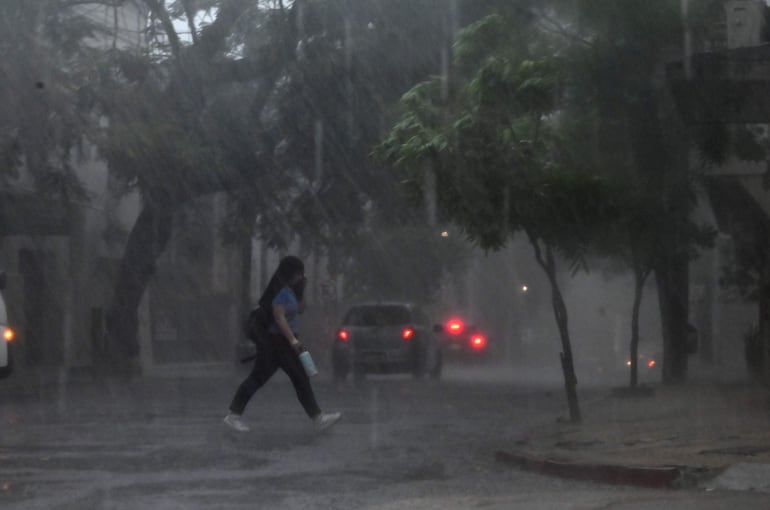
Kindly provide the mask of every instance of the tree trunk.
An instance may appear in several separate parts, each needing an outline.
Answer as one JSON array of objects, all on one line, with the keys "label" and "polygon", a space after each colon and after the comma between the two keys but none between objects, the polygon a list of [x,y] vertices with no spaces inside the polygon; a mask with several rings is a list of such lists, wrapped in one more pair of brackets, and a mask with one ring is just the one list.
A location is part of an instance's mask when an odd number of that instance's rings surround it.
[{"label": "tree trunk", "polygon": [[106,362],[112,373],[128,375],[135,366],[139,353],[139,346],[137,337],[138,323],[137,310],[149,281],[156,270],[156,261],[165,248],[171,235],[172,227],[173,209],[168,206],[151,206],[145,204],[140,213],[129,236],[118,274],[113,297],[105,315],[107,357]]},{"label": "tree trunk", "polygon": [[582,419],[576,390],[577,380],[575,373],[568,324],[568,313],[558,284],[555,259],[551,247],[546,245],[544,258],[538,241],[530,236],[530,241],[534,248],[537,261],[548,277],[551,288],[552,305],[559,332],[562,345],[562,350],[560,357],[564,380],[566,394],[570,415],[570,422],[575,423],[580,423]]},{"label": "tree trunk", "polygon": [[679,256],[670,253],[656,265],[655,269],[662,326],[663,346],[663,355],[662,378],[664,384],[676,384],[686,381],[688,356],[687,348],[688,328],[689,290],[689,263],[686,257]]},{"label": "tree trunk", "polygon": [[637,387],[638,381],[638,355],[639,333],[639,314],[643,296],[643,292],[644,286],[648,273],[643,271],[635,270],[635,289],[634,300],[632,309],[631,332],[630,357],[630,387],[633,388]]}]

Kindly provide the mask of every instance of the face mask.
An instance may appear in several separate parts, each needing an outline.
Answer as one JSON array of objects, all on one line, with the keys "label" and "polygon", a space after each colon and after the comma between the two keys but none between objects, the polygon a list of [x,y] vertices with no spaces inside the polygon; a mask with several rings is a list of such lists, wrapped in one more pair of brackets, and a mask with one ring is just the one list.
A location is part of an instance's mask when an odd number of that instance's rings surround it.
[{"label": "face mask", "polygon": [[302,299],[307,281],[303,275],[302,279],[290,287],[299,301]]}]

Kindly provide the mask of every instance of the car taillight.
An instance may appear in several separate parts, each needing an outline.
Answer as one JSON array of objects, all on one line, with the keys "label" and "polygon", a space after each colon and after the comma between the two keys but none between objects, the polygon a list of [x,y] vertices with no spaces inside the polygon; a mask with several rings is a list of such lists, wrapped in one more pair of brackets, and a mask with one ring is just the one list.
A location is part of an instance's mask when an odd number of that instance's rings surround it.
[{"label": "car taillight", "polygon": [[482,349],[486,346],[487,342],[485,337],[482,335],[479,334],[472,336],[470,341],[473,348],[478,350]]},{"label": "car taillight", "polygon": [[407,340],[411,339],[414,335],[414,330],[411,328],[405,328],[402,332],[402,339]]},{"label": "car taillight", "polygon": [[450,319],[446,324],[446,329],[449,333],[453,335],[457,335],[461,333],[464,329],[464,323],[459,319]]},{"label": "car taillight", "polygon": [[349,333],[345,330],[343,329],[338,332],[338,338],[343,342],[347,342],[349,339]]},{"label": "car taillight", "polygon": [[655,367],[656,363],[655,360],[650,360],[647,365],[648,365],[649,368],[651,368]]},{"label": "car taillight", "polygon": [[4,339],[8,342],[12,341],[15,337],[15,332],[10,328],[6,328],[3,334]]}]

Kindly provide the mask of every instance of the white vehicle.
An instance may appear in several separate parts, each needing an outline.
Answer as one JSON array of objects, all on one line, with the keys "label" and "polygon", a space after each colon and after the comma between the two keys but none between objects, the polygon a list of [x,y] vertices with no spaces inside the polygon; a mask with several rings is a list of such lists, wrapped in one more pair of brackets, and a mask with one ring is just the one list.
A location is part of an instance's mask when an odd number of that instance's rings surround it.
[{"label": "white vehicle", "polygon": [[0,379],[8,377],[12,372],[11,343],[15,336],[14,330],[9,326],[6,305],[1,291],[5,288],[6,278],[5,273],[0,273]]}]

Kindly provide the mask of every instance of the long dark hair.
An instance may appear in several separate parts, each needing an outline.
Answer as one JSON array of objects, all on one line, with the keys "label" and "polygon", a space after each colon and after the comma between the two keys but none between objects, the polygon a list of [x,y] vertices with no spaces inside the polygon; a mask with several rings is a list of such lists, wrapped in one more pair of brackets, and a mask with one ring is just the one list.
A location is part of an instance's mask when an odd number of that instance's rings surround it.
[{"label": "long dark hair", "polygon": [[[304,264],[301,259],[292,255],[288,255],[282,259],[259,300],[259,305],[264,308],[268,309],[272,306],[272,302],[281,289],[289,285],[292,277],[299,273],[304,273]],[[302,295],[297,295],[298,300],[302,300]]]}]

